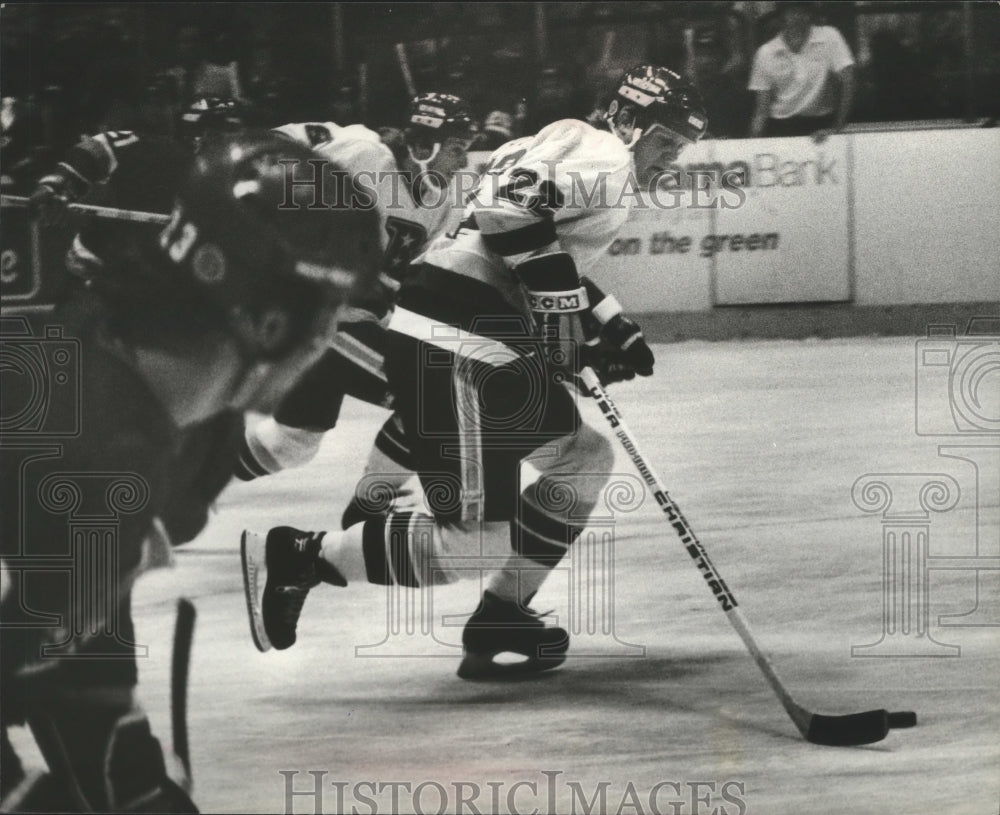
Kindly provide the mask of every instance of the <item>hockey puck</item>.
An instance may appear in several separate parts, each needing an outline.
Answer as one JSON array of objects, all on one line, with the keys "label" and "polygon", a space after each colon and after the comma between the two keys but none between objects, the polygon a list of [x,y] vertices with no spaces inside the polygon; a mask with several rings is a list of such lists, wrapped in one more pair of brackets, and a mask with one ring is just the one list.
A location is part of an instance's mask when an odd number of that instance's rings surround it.
[{"label": "hockey puck", "polygon": [[888,719],[888,724],[890,728],[907,728],[916,726],[917,722],[916,712],[910,711],[889,712]]}]

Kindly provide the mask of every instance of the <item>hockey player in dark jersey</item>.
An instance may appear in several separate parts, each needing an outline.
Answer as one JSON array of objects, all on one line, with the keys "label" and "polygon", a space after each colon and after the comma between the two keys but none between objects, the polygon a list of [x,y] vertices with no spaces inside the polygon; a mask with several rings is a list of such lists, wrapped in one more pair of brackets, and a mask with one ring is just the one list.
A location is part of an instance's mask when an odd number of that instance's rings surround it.
[{"label": "hockey player in dark jersey", "polygon": [[[506,558],[505,565],[491,575],[482,602],[463,632],[464,657],[458,674],[467,679],[539,672],[563,663],[569,644],[566,630],[547,626],[527,607],[538,588],[580,534],[607,481],[614,456],[602,432],[582,422],[568,383],[581,363],[593,366],[605,383],[653,373],[653,356],[638,326],[623,315],[620,304],[580,277],[606,250],[627,217],[631,191],[646,187],[707,129],[707,120],[697,92],[676,73],[656,66],[640,66],[627,72],[608,108],[608,133],[576,120],[558,121],[533,136],[513,141],[496,151],[457,231],[432,242],[401,291],[389,327],[385,362],[388,381],[429,505],[426,510],[397,510],[339,532],[305,532],[288,526],[272,528],[267,535],[244,532],[242,547],[251,630],[258,648],[287,648],[295,642],[297,620],[308,591],[321,581],[342,586],[355,579],[417,587],[456,579],[474,557]],[[521,461],[544,448],[548,456],[532,459],[541,476],[522,490],[519,475]],[[497,658],[506,651],[524,657],[520,663],[504,664]]]},{"label": "hockey player in dark jersey", "polygon": [[[242,108],[231,99],[198,96],[192,100],[177,121],[177,139],[131,131],[109,131],[86,138],[70,149],[56,166],[39,180],[28,204],[36,215],[52,222],[68,218],[68,204],[79,201],[117,208],[166,215],[171,211],[183,169],[206,141],[242,128]],[[188,473],[199,473],[198,478],[176,483],[172,495],[172,509],[163,515],[173,542],[188,542],[204,524],[209,504],[230,479],[226,467],[230,465],[242,433],[242,412],[226,411],[185,432],[183,456],[191,463]],[[91,217],[82,225],[67,254],[66,265],[70,280],[105,295],[131,280],[119,280],[120,273],[131,276],[144,246],[159,235],[161,225]],[[204,462],[205,467],[194,467],[195,460]]]},{"label": "hockey player in dark jersey", "polygon": [[[67,218],[67,204],[83,199],[88,203],[130,210],[163,214],[170,213],[181,171],[207,134],[237,131],[242,125],[240,110],[233,100],[210,97],[195,98],[182,115],[178,127],[178,140],[126,130],[105,132],[86,138],[70,149],[54,168],[39,180],[29,200],[29,208],[50,223]],[[128,265],[129,255],[160,230],[156,225],[92,218],[84,224],[74,239],[68,258],[67,269],[86,282],[91,282],[106,266]]]},{"label": "hockey player in dark jersey", "polygon": [[[391,405],[383,364],[387,313],[410,264],[428,242],[457,225],[461,211],[447,187],[455,173],[467,165],[467,149],[474,135],[470,109],[463,99],[449,94],[426,92],[412,99],[405,130],[377,133],[361,125],[339,127],[331,123],[301,123],[282,126],[275,130],[313,148],[318,154],[363,177],[371,189],[382,227],[383,272],[373,291],[366,293],[341,316],[340,328],[323,360],[304,377],[275,414],[249,426],[235,475],[245,481],[306,463],[314,457],[325,434],[335,426],[345,394],[386,408]],[[376,438],[367,469],[380,474],[385,485],[395,472],[389,491],[397,495],[414,470],[398,415],[387,419]],[[359,501],[353,501],[344,514],[343,525],[348,525],[369,515]]]},{"label": "hockey player in dark jersey", "polygon": [[[227,411],[273,411],[294,380],[321,355],[339,305],[377,274],[380,257],[377,219],[369,210],[343,207],[308,208],[313,199],[286,202],[286,177],[316,157],[309,150],[267,133],[246,133],[206,146],[183,173],[169,224],[148,244],[139,244],[128,269],[105,257],[117,285],[80,289],[36,328],[26,321],[4,322],[3,434],[0,457],[2,588],[0,592],[3,752],[2,811],[197,811],[185,792],[168,777],[162,752],[133,696],[137,669],[129,603],[131,582],[169,541],[170,529],[184,524],[160,522],[174,510],[178,487],[212,500],[198,483],[206,458],[192,460],[184,452],[186,430]],[[50,768],[44,776],[25,775],[6,735],[9,726],[28,723]],[[329,164],[337,201],[353,200],[353,181]],[[200,520],[193,519],[182,534],[193,535]]]}]

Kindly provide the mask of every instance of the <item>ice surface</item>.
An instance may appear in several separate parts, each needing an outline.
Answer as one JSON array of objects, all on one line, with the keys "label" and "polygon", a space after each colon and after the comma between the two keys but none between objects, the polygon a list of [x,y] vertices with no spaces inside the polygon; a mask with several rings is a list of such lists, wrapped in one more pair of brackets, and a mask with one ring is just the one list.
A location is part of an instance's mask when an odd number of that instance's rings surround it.
[{"label": "ice surface", "polygon": [[[319,587],[306,602],[298,644],[288,652],[259,654],[251,644],[241,588],[238,547],[239,530],[288,523],[307,528],[335,528],[385,412],[350,401],[317,459],[305,468],[227,489],[206,532],[177,555],[177,568],[144,576],[134,597],[138,636],[151,655],[141,662],[141,692],[157,733],[169,744],[169,655],[175,596],[188,594],[198,605],[189,716],[196,799],[205,812],[318,812],[311,790],[319,778],[322,811],[519,811],[586,811],[686,813],[985,815],[997,812],[1000,789],[1000,642],[998,505],[996,436],[917,436],[915,410],[941,410],[941,394],[915,393],[915,339],[700,343],[657,346],[656,376],[612,388],[619,407],[719,569],[796,701],[815,712],[842,714],[878,707],[917,711],[920,725],[863,748],[832,748],[807,744],[787,717],[649,496],[641,507],[616,517],[611,572],[588,567],[601,552],[596,546],[552,576],[534,603],[577,631],[566,666],[535,682],[468,684],[455,677],[462,620],[476,606],[480,585],[476,579],[432,591],[433,608],[422,618],[414,595],[390,596],[379,586]],[[929,549],[909,548],[915,583],[902,601],[884,590],[882,534],[929,534]],[[935,513],[920,509],[918,480],[950,475],[960,490],[953,507]],[[852,500],[852,485],[867,473],[892,486],[894,502],[886,511],[864,512]],[[906,614],[876,657],[852,656],[852,649],[883,638],[883,598]],[[941,625],[941,616],[975,609],[979,588],[976,626]],[[413,614],[387,613],[394,601],[413,603]],[[916,637],[925,606],[930,636]],[[958,457],[939,445],[977,447]],[[617,472],[635,478],[622,456]]]}]

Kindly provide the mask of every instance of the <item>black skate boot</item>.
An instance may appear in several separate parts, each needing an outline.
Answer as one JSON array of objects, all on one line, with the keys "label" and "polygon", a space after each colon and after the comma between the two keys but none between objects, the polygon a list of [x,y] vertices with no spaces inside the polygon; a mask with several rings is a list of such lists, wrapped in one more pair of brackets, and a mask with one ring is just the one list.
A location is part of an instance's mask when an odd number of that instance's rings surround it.
[{"label": "black skate boot", "polygon": [[345,587],[347,582],[334,567],[318,557],[324,533],[307,532],[288,527],[271,528],[266,537],[251,531],[243,531],[241,538],[241,552],[245,590],[252,637],[258,650],[265,652],[271,648],[283,650],[295,644],[297,623],[308,592],[322,581]]},{"label": "black skate boot", "polygon": [[[554,668],[564,662],[569,644],[568,631],[558,627],[546,627],[539,615],[513,601],[505,600],[486,590],[480,606],[467,623],[463,632],[463,658],[458,670],[458,677],[468,680],[521,678]],[[526,658],[516,663],[498,663],[495,658],[504,653],[518,654]]]}]

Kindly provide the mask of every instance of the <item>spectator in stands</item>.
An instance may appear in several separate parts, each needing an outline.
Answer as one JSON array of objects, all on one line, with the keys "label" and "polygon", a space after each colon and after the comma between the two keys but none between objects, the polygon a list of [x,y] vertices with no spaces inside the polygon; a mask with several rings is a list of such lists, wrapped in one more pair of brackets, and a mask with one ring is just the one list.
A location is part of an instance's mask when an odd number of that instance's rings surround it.
[{"label": "spectator in stands", "polygon": [[779,6],[781,33],[759,47],[755,55],[748,88],[756,94],[756,107],[751,121],[750,136],[811,136],[820,143],[831,133],[839,132],[846,122],[854,100],[855,80],[853,55],[840,33],[834,27],[813,25],[811,3],[787,2]]},{"label": "spectator in stands", "polygon": [[206,52],[195,73],[192,90],[195,96],[227,98],[246,104],[246,99],[242,87],[239,64],[235,57],[233,38],[225,31],[217,31],[210,39]]},{"label": "spectator in stands", "polygon": [[147,134],[175,138],[178,112],[173,96],[174,90],[172,78],[159,72],[153,76],[150,82],[142,92],[139,101],[137,119],[132,128]]},{"label": "spectator in stands", "polygon": [[750,114],[751,99],[745,87],[745,80],[731,67],[739,64],[732,54],[734,45],[726,36],[728,32],[717,20],[686,30],[685,37],[687,55],[685,72],[701,92],[709,120],[709,132],[707,136],[711,138],[737,138],[744,135]]},{"label": "spectator in stands", "polygon": [[923,116],[932,117],[935,112],[930,104],[927,92],[931,82],[926,60],[903,41],[898,31],[888,28],[876,30],[870,41],[870,60],[868,68],[867,118],[876,121],[905,121]]},{"label": "spectator in stands", "polygon": [[575,82],[571,77],[572,72],[566,65],[550,64],[542,68],[527,109],[527,132],[535,132],[555,121],[571,118],[580,118],[587,113],[589,99],[581,95],[587,93],[580,82]]},{"label": "spectator in stands", "polygon": [[331,107],[331,113],[332,121],[339,124],[351,124],[358,121],[359,111],[356,102],[357,92],[353,84],[347,81],[342,81],[336,86]]},{"label": "spectator in stands", "polygon": [[473,140],[470,150],[477,151],[493,151],[512,139],[514,122],[512,114],[499,110],[494,110],[487,115],[484,121],[482,130]]},{"label": "spectator in stands", "polygon": [[197,26],[187,23],[178,27],[175,33],[173,64],[162,72],[173,81],[172,98],[178,111],[181,104],[193,96],[193,83],[199,68],[201,49],[201,35]]}]

